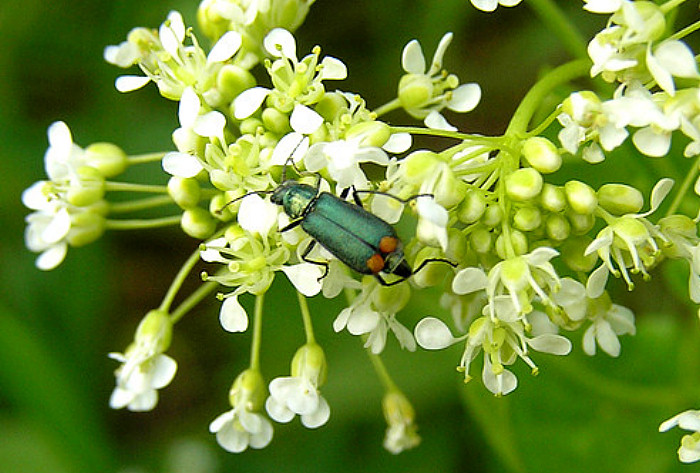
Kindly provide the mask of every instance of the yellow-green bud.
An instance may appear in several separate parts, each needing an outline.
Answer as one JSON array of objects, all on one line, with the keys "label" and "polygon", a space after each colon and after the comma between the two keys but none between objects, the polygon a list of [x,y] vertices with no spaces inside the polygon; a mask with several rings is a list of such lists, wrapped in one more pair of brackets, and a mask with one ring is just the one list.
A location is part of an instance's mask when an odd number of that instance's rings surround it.
[{"label": "yellow-green bud", "polygon": [[267,388],[262,375],[259,370],[249,368],[237,376],[232,385],[229,392],[229,401],[232,406],[245,405],[247,409],[254,412],[262,409],[267,396]]},{"label": "yellow-green bud", "polygon": [[585,250],[592,241],[591,237],[585,236],[579,236],[566,239],[561,248],[561,256],[564,262],[571,270],[586,273],[592,270],[596,264],[598,257],[596,252],[585,256]]},{"label": "yellow-green bud", "polygon": [[580,181],[573,180],[567,182],[564,186],[567,202],[570,207],[574,212],[582,214],[591,214],[597,209],[598,201],[595,191],[588,185]]},{"label": "yellow-green bud", "polygon": [[469,189],[466,193],[465,197],[458,211],[458,217],[461,222],[467,224],[474,223],[482,217],[486,209],[486,199],[483,193],[475,189]]},{"label": "yellow-green bud", "polygon": [[566,195],[563,188],[545,182],[540,199],[544,209],[553,212],[559,212],[565,209],[566,205]]},{"label": "yellow-green bud", "polygon": [[447,209],[450,209],[463,200],[467,189],[467,184],[456,176],[446,163],[441,163],[435,171],[440,173],[433,192],[435,201]]},{"label": "yellow-green bud", "polygon": [[203,34],[213,41],[218,40],[223,34],[229,30],[230,26],[230,19],[222,15],[221,0],[203,0],[200,4],[197,11],[197,22]]},{"label": "yellow-green bud", "polygon": [[482,254],[486,254],[491,250],[492,246],[493,237],[490,231],[483,227],[478,227],[471,232],[469,236],[469,242],[473,250],[478,253]]},{"label": "yellow-green bud", "polygon": [[539,208],[532,206],[525,206],[518,209],[513,216],[513,224],[515,228],[524,231],[531,231],[539,227],[542,222],[542,216]]},{"label": "yellow-green bud", "polygon": [[507,249],[506,243],[508,242],[510,247],[512,248],[516,256],[522,255],[528,252],[529,246],[527,237],[521,232],[517,230],[512,230],[510,233],[510,239],[505,238],[504,234],[499,235],[496,241],[495,247],[497,255],[502,259],[506,259],[510,257],[510,253]]},{"label": "yellow-green bud", "polygon": [[[633,3],[635,12],[635,17],[639,18],[637,21],[644,25],[644,41],[652,41],[660,38],[666,30],[666,24],[664,12],[660,6],[648,1],[638,1]],[[621,12],[614,13],[610,20],[619,24],[628,24],[629,20],[624,16],[630,14]]]},{"label": "yellow-green bud", "polygon": [[242,135],[256,135],[259,129],[264,129],[264,126],[262,120],[256,117],[250,117],[245,119],[240,123],[239,128]]},{"label": "yellow-green bud", "polygon": [[551,141],[546,138],[537,136],[528,139],[523,143],[522,150],[522,155],[533,168],[542,173],[551,173],[556,171],[560,168],[562,161],[561,157],[556,147]]},{"label": "yellow-green bud", "polygon": [[71,204],[80,207],[85,207],[93,204],[103,198],[105,192],[104,183],[104,178],[98,169],[88,166],[82,166],[77,169],[77,173],[79,177],[79,181],[71,183],[66,195],[67,201]]},{"label": "yellow-green bud", "polygon": [[71,217],[71,229],[67,237],[68,244],[73,247],[79,247],[94,242],[102,236],[105,230],[105,218],[97,212],[93,211],[87,211],[74,214]]},{"label": "yellow-green bud", "polygon": [[387,142],[391,135],[390,127],[386,123],[379,121],[365,121],[353,125],[345,134],[345,138],[349,140],[354,140],[359,139],[360,146],[368,146],[381,147]]},{"label": "yellow-green bud", "polygon": [[213,219],[209,212],[199,207],[185,210],[181,218],[181,228],[186,234],[194,238],[200,239],[204,239],[212,235],[216,229],[216,220]]},{"label": "yellow-green bud", "polygon": [[183,178],[174,176],[169,179],[167,187],[169,195],[171,196],[177,205],[184,209],[195,207],[199,202],[201,195],[201,191],[199,183],[195,178]]},{"label": "yellow-green bud", "polygon": [[543,186],[543,179],[541,174],[534,168],[521,168],[508,175],[505,180],[505,186],[508,197],[519,202],[526,201],[534,198],[540,194]]},{"label": "yellow-green bud", "polygon": [[291,376],[296,377],[302,376],[316,382],[316,386],[321,386],[325,383],[327,371],[327,365],[324,352],[318,344],[312,342],[306,344],[297,350],[293,358],[291,365]]},{"label": "yellow-green bud", "polygon": [[245,232],[238,224],[228,225],[224,233],[225,240],[229,242],[233,242],[242,237],[245,237]]},{"label": "yellow-green bud", "polygon": [[401,77],[398,88],[398,98],[402,106],[406,109],[413,109],[422,108],[432,97],[434,88],[430,78],[423,74],[411,74],[410,73]]},{"label": "yellow-green bud", "polygon": [[501,207],[497,204],[493,204],[487,206],[483,216],[481,220],[484,225],[491,228],[495,227],[500,224],[503,220],[503,211]]},{"label": "yellow-green bud", "polygon": [[159,353],[163,353],[169,348],[172,337],[172,322],[169,316],[165,311],[157,310],[150,310],[138,325],[134,339],[137,343],[144,339],[152,344],[155,340],[155,350]]},{"label": "yellow-green bud", "polygon": [[434,172],[435,168],[439,163],[437,156],[434,152],[426,150],[420,150],[410,153],[401,163],[400,170],[403,177],[408,183],[415,185],[419,185],[425,180]]},{"label": "yellow-green bud", "polygon": [[572,231],[576,234],[584,234],[591,230],[595,224],[595,217],[591,214],[581,214],[573,212],[567,213],[567,217],[571,225]]},{"label": "yellow-green bud", "polygon": [[210,214],[222,221],[227,221],[234,217],[229,204],[232,199],[228,197],[227,193],[221,193],[214,196],[210,201],[209,206],[209,210]]},{"label": "yellow-green bud", "polygon": [[261,116],[264,127],[271,132],[281,135],[285,134],[291,130],[289,120],[289,116],[272,107],[269,107],[264,109]]},{"label": "yellow-green bud", "polygon": [[254,87],[256,83],[254,76],[248,71],[236,65],[230,64],[225,64],[219,71],[216,78],[217,90],[221,93],[223,103],[231,103],[235,97],[245,90]]},{"label": "yellow-green bud", "polygon": [[550,214],[545,221],[545,230],[548,237],[553,240],[560,241],[564,240],[569,237],[571,230],[571,226],[568,220],[562,214]]},{"label": "yellow-green bud", "polygon": [[94,143],[85,148],[84,158],[87,165],[98,170],[102,177],[107,178],[116,176],[124,172],[128,164],[127,156],[121,148],[111,143],[101,142]]},{"label": "yellow-green bud", "polygon": [[607,211],[615,215],[623,215],[629,213],[636,213],[640,211],[644,205],[644,201],[642,193],[634,187],[623,184],[605,184],[598,190],[597,194],[599,205]]},{"label": "yellow-green bud", "polygon": [[336,92],[326,92],[315,106],[315,111],[323,117],[325,121],[332,122],[342,113],[346,112],[348,108],[347,105],[347,100],[340,94]]}]

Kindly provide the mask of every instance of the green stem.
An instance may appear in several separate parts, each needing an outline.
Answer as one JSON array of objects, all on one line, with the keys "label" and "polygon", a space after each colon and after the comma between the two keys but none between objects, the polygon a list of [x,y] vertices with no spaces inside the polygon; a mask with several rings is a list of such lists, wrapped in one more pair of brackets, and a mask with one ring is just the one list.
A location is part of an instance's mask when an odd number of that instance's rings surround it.
[{"label": "green stem", "polygon": [[[398,388],[393,380],[390,375],[383,361],[379,355],[372,353],[369,349],[365,349],[367,354],[380,381],[384,387],[386,391],[397,390]],[[368,338],[365,334],[362,338],[364,342]]]},{"label": "green stem", "polygon": [[195,306],[218,287],[218,283],[212,282],[205,282],[195,291],[186,298],[171,314],[171,320],[173,324],[179,320]]},{"label": "green stem", "polygon": [[691,34],[700,29],[700,21],[696,21],[696,22],[689,25],[670,36],[666,40],[678,40],[683,38]]},{"label": "green stem", "polygon": [[459,140],[470,140],[470,141],[487,145],[492,143],[496,138],[482,136],[480,135],[472,135],[454,131],[418,127],[402,126],[390,126],[390,131],[393,133],[409,133],[415,135],[427,135],[439,137],[453,138]]},{"label": "green stem", "polygon": [[138,184],[122,182],[107,181],[105,184],[105,191],[128,192],[155,193],[161,193],[159,194],[167,193],[168,191],[166,186],[154,185]]},{"label": "green stem", "polygon": [[587,59],[579,59],[560,66],[552,70],[536,83],[527,93],[514,113],[506,131],[505,135],[515,136],[517,138],[524,136],[532,117],[546,96],[556,87],[577,78],[587,76],[590,68],[590,61]]},{"label": "green stem", "polygon": [[661,11],[665,14],[682,4],[687,0],[669,0],[669,1],[661,5],[660,6]]},{"label": "green stem", "polygon": [[696,180],[700,169],[700,155],[695,160],[691,168],[685,177],[680,187],[676,193],[665,216],[669,216],[675,213],[681,203],[688,193],[689,190]]},{"label": "green stem", "polygon": [[111,213],[125,213],[138,211],[158,207],[174,203],[170,196],[155,196],[131,201],[112,203],[109,209]]},{"label": "green stem", "polygon": [[185,262],[177,274],[170,286],[159,308],[160,311],[169,312],[171,306],[176,295],[180,289],[184,281],[200,258],[200,250],[199,246],[189,257]]},{"label": "green stem", "polygon": [[400,102],[397,98],[377,108],[373,111],[378,117],[397,109],[401,107]]},{"label": "green stem", "polygon": [[128,164],[133,165],[147,163],[158,161],[160,161],[167,152],[158,152],[156,153],[150,153],[139,155],[132,156],[128,157]]},{"label": "green stem", "polygon": [[307,343],[310,344],[316,343],[312,323],[312,321],[307,301],[305,296],[297,291],[298,300],[301,313],[304,325],[305,334],[307,339]]},{"label": "green stem", "polygon": [[105,220],[105,227],[110,230],[124,230],[147,229],[157,228],[176,225],[179,225],[181,219],[181,215],[172,216],[152,219],[134,219],[112,220]]},{"label": "green stem", "polygon": [[543,23],[553,32],[563,45],[574,58],[587,58],[587,46],[585,40],[579,32],[576,26],[570,19],[553,0],[528,0],[527,5],[533,9]]},{"label": "green stem", "polygon": [[250,368],[253,370],[259,371],[260,367],[260,359],[262,335],[262,319],[263,315],[264,293],[263,293],[256,296],[256,300],[255,304],[254,313],[253,336],[251,346],[251,356]]}]

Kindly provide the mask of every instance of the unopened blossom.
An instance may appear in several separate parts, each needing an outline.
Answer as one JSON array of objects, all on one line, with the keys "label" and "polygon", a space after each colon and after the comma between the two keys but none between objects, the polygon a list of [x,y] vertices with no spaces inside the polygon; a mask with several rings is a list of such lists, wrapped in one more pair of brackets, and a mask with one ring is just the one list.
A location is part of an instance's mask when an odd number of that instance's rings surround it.
[{"label": "unopened blossom", "polygon": [[420,443],[420,436],[416,433],[415,414],[413,407],[403,393],[395,389],[386,392],[382,401],[383,412],[387,423],[387,428],[383,446],[391,453],[396,454],[415,447]]}]

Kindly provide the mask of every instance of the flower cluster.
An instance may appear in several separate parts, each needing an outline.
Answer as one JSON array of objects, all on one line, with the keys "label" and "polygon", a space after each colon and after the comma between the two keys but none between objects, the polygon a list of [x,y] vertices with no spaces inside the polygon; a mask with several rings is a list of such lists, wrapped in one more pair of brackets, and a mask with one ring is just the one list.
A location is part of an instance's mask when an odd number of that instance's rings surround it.
[{"label": "flower cluster", "polygon": [[[481,363],[483,385],[498,397],[513,392],[519,383],[511,367],[522,362],[536,375],[535,352],[564,356],[573,349],[570,333],[580,331],[582,351],[593,356],[599,348],[610,357],[620,356],[622,336],[636,333],[633,311],[614,303],[606,289],[610,275],[622,279],[632,291],[637,273],[648,281],[651,269],[669,257],[690,263],[689,298],[700,303],[700,243],[695,220],[676,213],[677,199],[662,219],[654,218],[674,183],[663,177],[649,192],[649,211],[643,212],[645,191],[624,183],[591,184],[557,175],[567,154],[581,157],[586,166],[602,162],[629,137],[643,156],[667,156],[674,133],[687,137],[686,156],[700,156],[700,76],[693,51],[667,28],[671,8],[633,0],[586,0],[585,10],[610,15],[607,26],[588,43],[589,63],[571,63],[551,70],[527,99],[547,103],[558,86],[588,75],[616,84],[611,94],[577,91],[564,98],[541,123],[535,123],[532,106],[519,107],[502,137],[462,133],[443,114],[470,112],[480,103],[481,89],[442,68],[453,34],[444,34],[429,65],[418,40],[412,40],[403,49],[396,98],[374,109],[357,93],[335,88],[350,72],[340,59],[323,55],[318,45],[302,56],[292,31],[301,24],[313,0],[250,2],[204,0],[197,12],[201,30],[215,43],[207,53],[179,13],[172,11],[158,29],[134,28],[123,43],[105,48],[104,59],[122,68],[137,67],[142,74],[120,76],[114,85],[123,93],[154,83],[163,97],[178,102],[179,127],[172,132],[173,150],[128,158],[116,146],[99,143],[83,149],[75,145],[65,123],[51,125],[45,166],[49,178],[25,190],[23,201],[33,212],[27,219],[26,246],[40,254],[36,265],[49,270],[61,263],[68,247],[95,241],[105,230],[174,225],[201,243],[183,267],[160,307],[147,313],[126,353],[110,355],[119,362],[111,406],[150,411],[157,403],[157,392],[171,381],[178,365],[166,354],[174,325],[194,304],[218,288],[220,326],[230,333],[250,330],[250,317],[238,298],[255,296],[250,367],[237,376],[229,392],[230,409],[209,424],[220,445],[231,453],[269,445],[273,436],[272,420],[285,424],[298,415],[304,427],[319,428],[330,419],[330,404],[321,393],[328,365],[321,342],[315,339],[306,297],[346,295],[348,303],[333,322],[333,329],[360,336],[386,388],[383,407],[388,426],[384,446],[394,454],[418,444],[413,408],[378,359],[391,335],[407,351],[464,346],[457,368],[469,382],[473,363]],[[292,358],[290,376],[276,377],[266,386],[260,362],[264,297],[281,270],[297,292],[306,341]],[[413,293],[431,287],[441,292],[440,304],[447,317],[425,316],[410,330],[400,318]],[[166,186],[149,186],[109,181],[130,166],[158,160],[169,179]],[[201,288],[173,310],[171,304],[185,277],[199,259],[209,264]],[[414,148],[412,135],[427,134],[454,139],[440,150]],[[426,127],[394,127],[381,117],[398,108]],[[153,219],[113,218],[161,206],[174,209],[175,215]],[[416,220],[414,235],[400,240],[392,226],[405,215]],[[518,4],[519,0],[471,0],[483,12]],[[156,194],[129,202],[109,202],[107,191]],[[693,410],[661,426],[697,427],[697,414]],[[696,439],[684,440],[680,459],[697,461]],[[561,148],[541,132],[555,126]],[[263,83],[251,71],[258,64],[268,73]]]}]

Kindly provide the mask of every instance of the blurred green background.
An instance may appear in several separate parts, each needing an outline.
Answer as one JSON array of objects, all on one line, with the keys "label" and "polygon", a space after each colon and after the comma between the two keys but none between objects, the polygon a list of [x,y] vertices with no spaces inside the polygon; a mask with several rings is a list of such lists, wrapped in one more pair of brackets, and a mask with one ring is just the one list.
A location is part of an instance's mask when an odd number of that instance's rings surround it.
[{"label": "blurred green background", "polygon": [[[640,283],[636,292],[616,291],[617,301],[632,308],[638,316],[638,335],[624,338],[621,358],[583,356],[578,333],[572,334],[574,352],[563,360],[536,354],[541,374],[535,379],[518,363],[519,389],[502,400],[488,394],[478,379],[466,386],[453,368],[461,355],[461,346],[439,353],[401,353],[391,340],[384,357],[392,373],[416,407],[423,444],[418,448],[394,457],[381,447],[385,427],[380,406],[382,392],[357,338],[333,333],[331,323],[341,308],[336,302],[311,301],[318,337],[328,356],[330,371],[324,393],[333,408],[330,423],[314,432],[298,424],[276,426],[274,442],[264,450],[235,455],[224,452],[207,430],[209,422],[226,409],[229,384],[247,364],[249,334],[230,335],[219,328],[215,301],[202,305],[177,325],[171,353],[179,362],[178,374],[153,412],[139,414],[108,409],[115,365],[105,354],[125,349],[141,316],[159,303],[177,269],[198,243],[173,232],[112,233],[86,248],[70,249],[66,262],[48,274],[34,268],[34,256],[24,248],[22,190],[42,178],[47,125],[60,118],[68,123],[79,145],[111,140],[132,154],[171,149],[170,132],[177,127],[176,105],[161,98],[152,86],[125,96],[114,91],[113,80],[121,71],[102,61],[103,46],[121,42],[132,26],[158,26],[171,8],[181,10],[188,24],[195,24],[196,2],[91,1],[83,0],[12,0],[0,6],[0,169],[1,173],[0,314],[0,473],[167,472],[299,471],[584,472],[670,472],[684,469],[676,458],[681,432],[657,434],[658,423],[685,408],[699,407],[700,349],[695,308],[687,304],[687,267],[673,263],[654,273],[655,284]],[[361,93],[373,107],[392,98],[400,73],[400,52],[406,41],[419,37],[429,58],[444,31],[456,33],[445,64],[465,82],[480,82],[484,98],[475,112],[451,119],[466,131],[488,134],[501,133],[521,97],[544,69],[568,60],[567,52],[525,4],[489,15],[474,10],[466,0],[366,0],[342,2],[318,0],[297,36],[301,53],[316,45],[347,63],[351,75],[339,87]],[[263,370],[268,379],[287,373],[288,360],[303,340],[300,319],[287,282],[279,278],[267,303],[264,333]],[[616,175],[650,190],[656,172],[682,176],[687,163],[641,159],[623,150],[586,178],[594,184],[613,181]],[[604,18],[583,14],[579,2],[560,1],[586,37],[603,27]],[[431,299],[415,298],[402,320],[411,328],[423,314],[438,315]],[[134,180],[166,182],[157,165]],[[411,123],[398,113],[389,117],[394,123]],[[591,172],[589,167],[571,167],[569,173]]]}]

